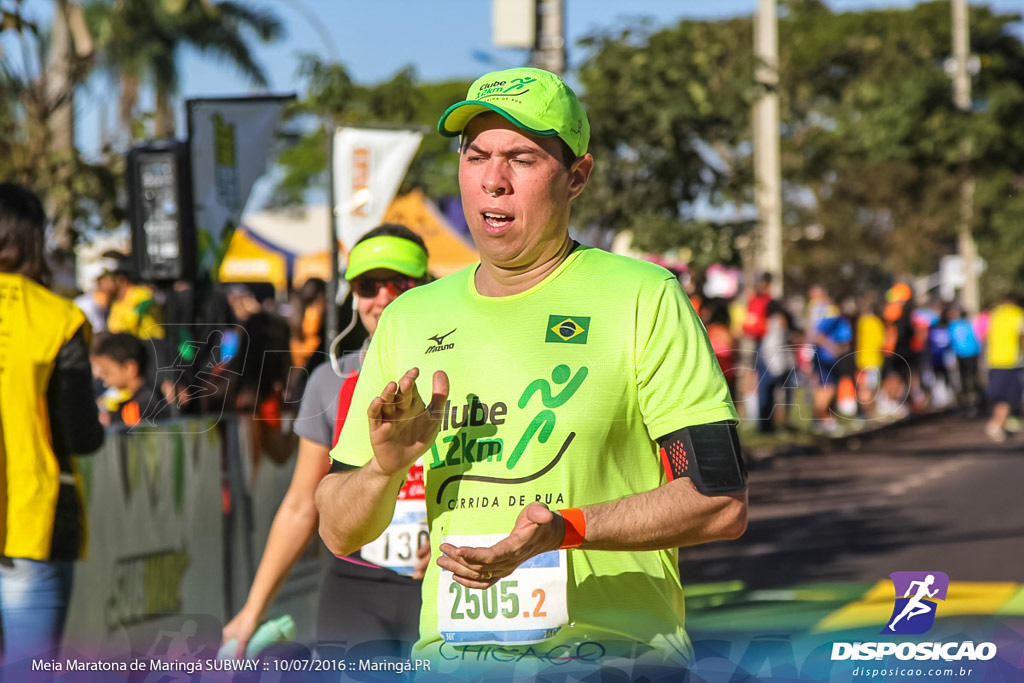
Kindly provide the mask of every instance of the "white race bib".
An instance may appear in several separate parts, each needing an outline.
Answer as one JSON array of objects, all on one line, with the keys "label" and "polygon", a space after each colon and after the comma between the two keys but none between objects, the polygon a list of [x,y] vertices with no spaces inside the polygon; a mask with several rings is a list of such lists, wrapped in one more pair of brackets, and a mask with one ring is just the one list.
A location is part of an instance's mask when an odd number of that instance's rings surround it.
[{"label": "white race bib", "polygon": [[404,575],[412,575],[416,564],[416,552],[419,546],[429,544],[429,535],[424,494],[423,469],[421,461],[417,461],[410,470],[405,483],[400,491],[391,523],[379,537],[361,549],[360,554],[364,560]]},{"label": "white race bib", "polygon": [[[552,637],[568,620],[566,594],[567,574],[565,550],[555,550],[531,558],[518,567],[511,575],[500,580],[495,585],[483,590],[467,588],[456,582],[451,571],[440,570],[437,598],[438,629],[445,642],[458,645],[483,644],[500,644],[515,645],[536,643]],[[446,536],[442,541],[457,546],[488,547],[503,539],[503,535]]]}]

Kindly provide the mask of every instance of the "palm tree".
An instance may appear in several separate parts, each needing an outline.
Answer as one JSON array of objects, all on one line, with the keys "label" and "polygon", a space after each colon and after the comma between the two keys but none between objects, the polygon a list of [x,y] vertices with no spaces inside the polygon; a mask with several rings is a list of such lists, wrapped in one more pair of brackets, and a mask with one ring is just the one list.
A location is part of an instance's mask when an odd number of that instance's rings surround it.
[{"label": "palm tree", "polygon": [[[128,131],[137,117],[140,90],[144,83],[152,87],[155,97],[153,132],[155,137],[172,137],[175,128],[171,100],[178,91],[180,83],[178,64],[182,50],[187,47],[217,56],[234,64],[253,85],[265,89],[268,83],[265,73],[254,57],[249,38],[251,34],[264,43],[281,38],[284,33],[283,25],[273,13],[227,0],[113,0],[93,0],[86,8],[86,19],[96,39],[102,66],[119,81],[119,119]],[[141,137],[133,130],[132,139]]]},{"label": "palm tree", "polygon": [[110,215],[106,208],[117,196],[108,182],[112,176],[111,170],[84,162],[75,148],[73,116],[76,90],[90,72],[93,44],[77,0],[53,0],[53,21],[48,29],[31,22],[21,15],[22,2],[5,3],[0,9],[0,31],[9,31],[7,46],[18,51],[18,58],[9,60],[0,55],[0,177],[25,183],[39,191],[53,224],[51,246],[60,251],[70,250],[75,237],[74,223],[84,216]]}]

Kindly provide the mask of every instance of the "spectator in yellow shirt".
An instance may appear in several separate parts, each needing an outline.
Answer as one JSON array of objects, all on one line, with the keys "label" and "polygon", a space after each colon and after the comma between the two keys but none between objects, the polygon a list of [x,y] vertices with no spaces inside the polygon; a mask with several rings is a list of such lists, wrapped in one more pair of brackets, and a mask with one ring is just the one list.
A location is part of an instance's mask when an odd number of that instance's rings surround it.
[{"label": "spectator in yellow shirt", "polygon": [[880,307],[876,301],[866,300],[861,302],[861,312],[857,319],[855,355],[857,374],[856,378],[858,401],[865,419],[875,418],[875,399],[880,387],[881,370],[884,362],[883,349],[885,342],[885,326],[880,314]]},{"label": "spectator in yellow shirt", "polygon": [[84,552],[86,529],[80,478],[72,454],[89,454],[101,447],[105,434],[97,418],[88,355],[89,324],[81,310],[47,288],[51,276],[44,257],[45,214],[39,198],[25,186],[0,182],[0,414],[0,599],[0,669],[12,679],[27,680],[28,674],[14,673],[15,663],[46,656],[53,660],[61,639],[73,581],[74,563]]},{"label": "spectator in yellow shirt", "polygon": [[141,339],[163,339],[165,335],[161,309],[150,287],[134,282],[134,270],[130,264],[128,256],[119,252],[106,252],[103,257],[114,259],[116,263],[115,269],[111,274],[113,278],[113,294],[108,317],[107,328],[110,333],[127,332]]},{"label": "spectator in yellow shirt", "polygon": [[992,441],[1001,442],[1006,440],[1005,426],[1011,411],[1019,411],[1024,390],[1022,355],[1022,336],[1024,332],[1024,310],[1019,306],[1015,295],[1007,294],[1001,303],[991,311],[987,341],[988,381],[988,394],[993,406],[991,418],[986,426],[986,433]]}]

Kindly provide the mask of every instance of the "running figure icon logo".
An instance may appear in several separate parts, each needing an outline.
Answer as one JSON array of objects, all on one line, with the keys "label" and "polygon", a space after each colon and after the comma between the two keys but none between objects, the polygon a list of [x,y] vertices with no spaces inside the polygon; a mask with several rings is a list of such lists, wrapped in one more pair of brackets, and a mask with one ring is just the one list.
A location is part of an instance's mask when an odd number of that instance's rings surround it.
[{"label": "running figure icon logo", "polygon": [[930,630],[934,623],[937,607],[937,600],[946,600],[949,583],[949,578],[945,573],[937,571],[903,571],[890,574],[894,585],[896,598],[892,614],[881,634],[922,634]]}]

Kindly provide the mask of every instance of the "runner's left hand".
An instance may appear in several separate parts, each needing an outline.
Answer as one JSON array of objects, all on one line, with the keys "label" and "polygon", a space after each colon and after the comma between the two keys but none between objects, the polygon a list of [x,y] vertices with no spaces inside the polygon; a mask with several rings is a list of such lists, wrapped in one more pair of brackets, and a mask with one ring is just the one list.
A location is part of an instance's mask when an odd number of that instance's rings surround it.
[{"label": "runner's left hand", "polygon": [[440,547],[441,555],[437,561],[438,566],[453,573],[455,581],[469,588],[483,589],[495,584],[501,579],[506,577],[529,558],[560,547],[564,534],[564,520],[541,502],[528,504],[519,515],[510,535],[490,547],[458,547],[443,542]]}]

